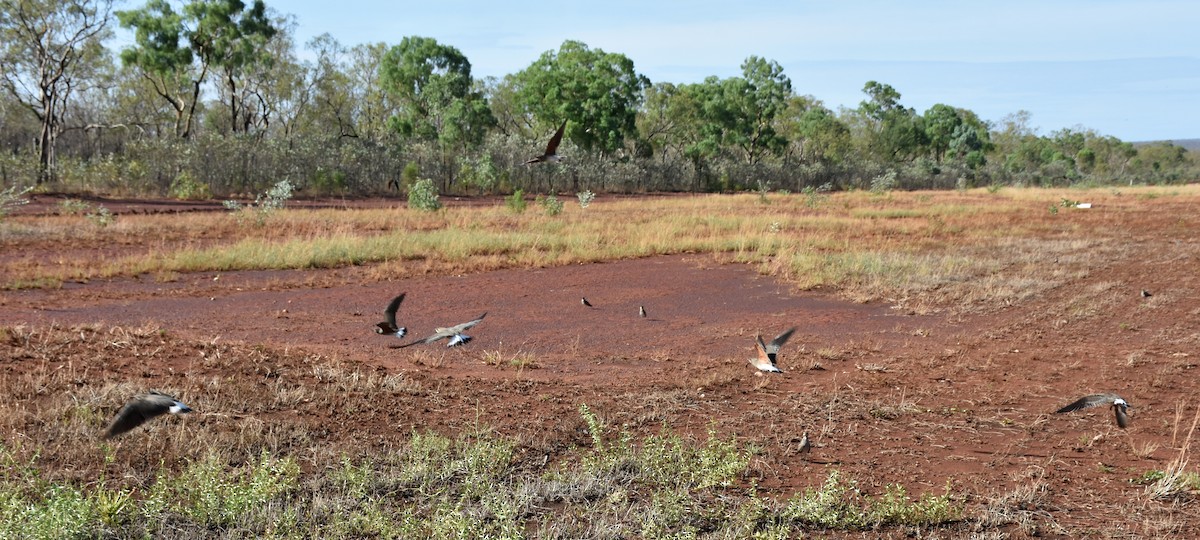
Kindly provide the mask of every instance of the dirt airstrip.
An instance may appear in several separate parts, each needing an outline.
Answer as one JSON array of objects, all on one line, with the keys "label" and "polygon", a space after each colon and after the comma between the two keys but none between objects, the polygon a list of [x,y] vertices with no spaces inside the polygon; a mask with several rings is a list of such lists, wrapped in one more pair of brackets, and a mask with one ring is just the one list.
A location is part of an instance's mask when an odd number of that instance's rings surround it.
[{"label": "dirt airstrip", "polygon": [[[759,491],[781,498],[819,484],[833,467],[856,479],[867,492],[897,482],[914,494],[949,490],[961,496],[969,513],[1021,488],[1044,489],[1038,509],[1053,526],[1042,533],[1193,537],[1200,534],[1200,514],[1191,499],[1153,500],[1135,480],[1178,457],[1196,407],[1200,406],[1200,271],[1198,231],[1171,229],[1170,219],[1153,212],[1128,214],[1130,254],[1020,304],[964,313],[946,310],[920,316],[892,308],[889,302],[852,303],[829,291],[797,291],[744,265],[724,264],[711,255],[682,255],[533,270],[504,270],[465,276],[432,275],[394,282],[372,281],[363,268],[184,274],[171,283],[144,277],[69,283],[59,289],[0,292],[0,325],[37,327],[90,325],[159,327],[176,343],[235,343],[296,352],[257,375],[321,385],[304,353],[316,353],[336,362],[409,377],[428,391],[355,406],[353,413],[302,407],[272,412],[269,421],[309,423],[322,438],[364,448],[406,438],[415,429],[450,433],[480,421],[548,456],[588,442],[577,407],[585,402],[610,425],[649,434],[665,426],[702,437],[708,429],[758,447]],[[108,378],[133,380],[141,387],[186,387],[188,380],[212,377],[196,347],[164,348],[142,356],[107,355],[91,368]],[[468,346],[447,350],[439,344],[396,349],[401,341],[372,333],[389,298],[407,292],[398,317],[414,339],[487,312]],[[1118,431],[1107,408],[1064,416],[1051,413],[1081,395],[1117,391],[1135,406],[1131,429]],[[760,376],[748,364],[755,332],[769,337],[794,325],[798,330],[779,355],[783,375]],[[0,368],[11,378],[30,366],[3,353]],[[796,442],[806,430],[816,444],[810,456],[799,455]]]}]

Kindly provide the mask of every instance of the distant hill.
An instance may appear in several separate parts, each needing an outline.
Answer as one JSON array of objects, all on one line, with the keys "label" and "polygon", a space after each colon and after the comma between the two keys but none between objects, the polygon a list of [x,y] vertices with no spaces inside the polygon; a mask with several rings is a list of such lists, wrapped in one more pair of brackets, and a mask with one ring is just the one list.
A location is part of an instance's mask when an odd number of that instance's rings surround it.
[{"label": "distant hill", "polygon": [[[1177,146],[1182,147],[1190,151],[1196,151],[1200,150],[1200,139],[1177,139],[1168,141]],[[1131,143],[1136,147],[1144,146],[1157,143],[1163,142],[1165,141],[1140,141]]]}]

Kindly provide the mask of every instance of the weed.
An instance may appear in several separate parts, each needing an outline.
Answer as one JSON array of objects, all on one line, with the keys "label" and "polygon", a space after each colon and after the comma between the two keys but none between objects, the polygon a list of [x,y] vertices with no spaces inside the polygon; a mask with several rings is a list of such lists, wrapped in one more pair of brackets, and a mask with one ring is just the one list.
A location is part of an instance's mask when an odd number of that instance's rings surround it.
[{"label": "weed", "polygon": [[523,190],[517,189],[508,197],[505,200],[506,207],[514,214],[521,214],[525,211],[527,204],[524,198],[524,194]]},{"label": "weed", "polygon": [[116,217],[110,210],[102,205],[96,207],[95,211],[87,213],[85,217],[90,221],[99,227],[107,227],[115,223]]},{"label": "weed", "polygon": [[81,215],[87,212],[91,208],[90,204],[79,199],[68,198],[63,200],[59,204],[59,213],[66,215]]},{"label": "weed", "polygon": [[18,186],[14,185],[0,192],[0,220],[2,220],[15,208],[29,203],[29,200],[23,196],[27,194],[33,189],[33,186],[18,190]]},{"label": "weed", "polygon": [[585,190],[576,194],[581,209],[586,209],[594,201],[595,195],[591,190]]},{"label": "weed", "polygon": [[553,193],[544,197],[539,195],[537,198],[536,203],[542,207],[547,216],[558,216],[563,210],[564,205]]},{"label": "weed", "polygon": [[257,195],[255,201],[247,207],[236,201],[229,200],[223,201],[223,206],[235,214],[239,224],[247,220],[247,214],[253,214],[254,223],[258,226],[264,225],[267,218],[285,207],[287,201],[292,197],[294,188],[288,180],[280,180],[264,193]]}]

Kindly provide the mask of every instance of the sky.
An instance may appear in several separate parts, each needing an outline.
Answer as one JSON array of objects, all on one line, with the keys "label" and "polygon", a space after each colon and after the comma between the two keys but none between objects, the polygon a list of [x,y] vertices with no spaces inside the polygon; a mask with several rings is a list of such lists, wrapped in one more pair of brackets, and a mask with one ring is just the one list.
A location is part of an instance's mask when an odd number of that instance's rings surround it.
[{"label": "sky", "polygon": [[812,95],[831,109],[858,107],[865,82],[873,80],[890,85],[901,93],[901,104],[922,113],[937,102],[968,109],[995,123],[1020,110],[1031,113],[1030,126],[1044,136],[1060,129],[1090,129],[1128,141],[1200,138],[1200,3],[1193,0],[1120,0],[896,1],[872,0],[780,1],[640,0],[509,2],[501,0],[426,0],[421,2],[369,0],[265,0],[271,9],[294,16],[297,47],[326,32],[346,46],[379,42],[394,46],[405,36],[425,36],[459,49],[470,60],[474,77],[502,76],[525,69],[546,51],[557,50],[565,40],[578,40],[592,48],[626,55],[651,82],[693,83],[710,76],[741,76],[741,63],[751,55],[779,62],[797,94]]}]

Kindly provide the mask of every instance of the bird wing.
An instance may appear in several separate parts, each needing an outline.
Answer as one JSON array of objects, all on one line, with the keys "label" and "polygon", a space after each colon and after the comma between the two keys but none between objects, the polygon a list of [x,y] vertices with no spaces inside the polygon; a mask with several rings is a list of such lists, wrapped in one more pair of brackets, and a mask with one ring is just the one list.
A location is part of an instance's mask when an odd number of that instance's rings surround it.
[{"label": "bird wing", "polygon": [[775,363],[771,356],[767,351],[767,346],[763,341],[761,335],[756,335],[756,350],[761,364],[767,364],[774,365]]},{"label": "bird wing", "polygon": [[391,325],[392,329],[398,328],[396,317],[396,314],[400,305],[406,296],[406,292],[401,294],[392,299],[385,310],[385,315],[387,323]]},{"label": "bird wing", "polygon": [[546,148],[545,155],[548,156],[556,155],[556,151],[563,137],[567,121],[565,119],[556,132],[549,141]]},{"label": "bird wing", "polygon": [[1098,406],[1111,404],[1117,399],[1121,398],[1115,394],[1097,394],[1085,396],[1059,409],[1056,413],[1067,413]]},{"label": "bird wing", "polygon": [[478,324],[483,320],[487,313],[485,312],[475,319],[465,323],[460,324],[450,328],[446,329],[447,335],[456,335]]},{"label": "bird wing", "polygon": [[787,342],[795,331],[797,327],[793,327],[781,333],[774,338],[766,348],[769,353],[774,354],[778,352],[781,346]]},{"label": "bird wing", "polygon": [[175,402],[174,398],[154,392],[148,394],[140,395],[127,402],[118,413],[106,433],[105,438],[111,438],[129,431],[151,419],[166,413]]}]

